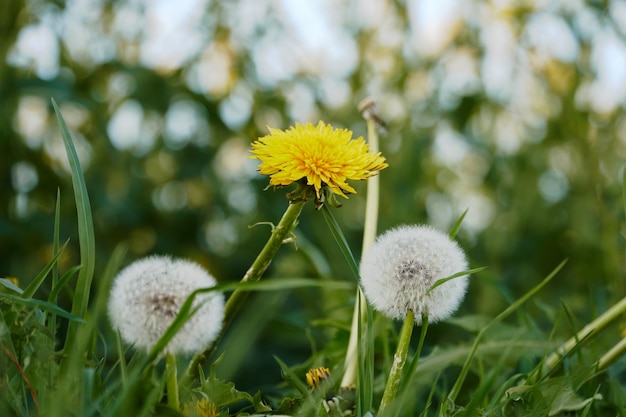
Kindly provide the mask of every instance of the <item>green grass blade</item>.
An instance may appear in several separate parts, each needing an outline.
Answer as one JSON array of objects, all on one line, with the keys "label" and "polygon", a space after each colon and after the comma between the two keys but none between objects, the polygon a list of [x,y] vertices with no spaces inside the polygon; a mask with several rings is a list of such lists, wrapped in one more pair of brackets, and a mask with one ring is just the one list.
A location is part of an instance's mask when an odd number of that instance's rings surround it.
[{"label": "green grass blade", "polygon": [[296,277],[292,278],[274,278],[261,281],[252,281],[221,284],[213,287],[196,290],[198,294],[203,293],[216,291],[221,292],[228,292],[236,290],[241,291],[255,292],[280,291],[303,288],[322,288],[326,289],[347,290],[354,291],[354,283],[343,281],[331,281],[308,278],[301,278]]},{"label": "green grass blade", "polygon": [[[59,253],[60,231],[60,198],[61,200],[60,189],[57,189],[57,196],[55,208],[54,228],[53,235],[53,253]],[[55,315],[51,315],[48,321],[48,328],[54,340],[56,340],[56,332],[57,324]],[[52,275],[51,288],[53,289],[57,286],[59,278],[59,272],[58,263],[55,264],[52,270]],[[58,300],[56,296],[51,292],[47,302],[49,302],[56,305]]]},{"label": "green grass blade", "polygon": [[448,277],[437,280],[428,290],[426,294],[428,295],[431,292],[436,288],[444,283],[453,279],[458,278],[462,276],[475,274],[487,268],[485,267],[477,267],[479,268],[474,268],[469,270],[456,273]]},{"label": "green grass blade", "polygon": [[[72,174],[72,179],[77,211],[77,219],[80,250],[81,266],[78,277],[71,311],[73,316],[84,317],[87,310],[95,265],[95,240],[93,222],[90,204],[85,181],[78,156],[68,129],[55,100],[51,101],[61,130],[61,134],[64,142]],[[66,348],[75,342],[78,326],[78,322],[70,322],[65,343]]]},{"label": "green grass blade", "polygon": [[[55,208],[54,230],[53,233],[53,253],[57,253],[59,251],[60,237],[60,230],[61,198],[60,189],[57,189],[57,196]],[[54,287],[58,280],[59,275],[58,264],[56,264],[52,270],[52,286]],[[56,303],[57,299],[51,299],[50,302]]]},{"label": "green grass blade", "polygon": [[349,267],[358,283],[360,277],[359,268],[344,236],[336,220],[327,205],[323,205],[321,211],[330,230],[338,245],[340,250],[346,259]]},{"label": "green grass blade", "polygon": [[224,292],[236,290],[241,291],[273,291],[309,287],[320,287],[353,290],[353,284],[348,282],[334,281],[322,281],[313,279],[299,278],[291,278],[289,279],[279,279],[259,281],[249,281],[218,285],[213,287],[199,289],[192,292],[187,298],[179,310],[177,315],[163,335],[150,351],[146,359],[145,366],[155,361],[163,350],[189,318],[194,314],[200,306],[193,306],[195,298],[200,294],[217,291]]},{"label": "green grass blade", "polygon": [[48,312],[55,314],[59,316],[64,317],[72,321],[81,323],[85,321],[81,317],[75,316],[68,312],[62,309],[56,305],[48,302],[31,298],[23,298],[23,296],[17,296],[10,294],[0,293],[0,298],[5,298],[10,300],[18,304],[27,305],[25,306],[35,307]]},{"label": "green grass blade", "polygon": [[466,209],[455,223],[449,233],[450,238],[455,238],[458,232],[459,231],[463,221],[467,214],[469,209]]},{"label": "green grass blade", "polygon": [[23,290],[16,285],[8,279],[4,278],[0,278],[0,285],[13,292],[17,294],[23,294]]},{"label": "green grass blade", "polygon": [[63,288],[68,281],[81,269],[81,265],[76,265],[65,272],[59,279],[57,283],[51,290],[48,302],[55,303],[52,300],[57,298],[59,293]]},{"label": "green grass blade", "polygon": [[518,308],[532,297],[553,279],[556,275],[563,267],[568,260],[564,260],[545,278],[537,285],[503,311],[481,330],[477,335],[471,350],[467,357],[459,375],[448,396],[448,403],[443,404],[453,404],[457,397],[468,373],[470,365],[483,336],[490,327],[500,322],[517,310]]},{"label": "green grass blade", "polygon": [[24,290],[22,294],[23,298],[32,298],[50,272],[57,263],[58,259],[69,242],[66,242],[55,254],[51,261],[49,261],[39,274],[35,278]]}]

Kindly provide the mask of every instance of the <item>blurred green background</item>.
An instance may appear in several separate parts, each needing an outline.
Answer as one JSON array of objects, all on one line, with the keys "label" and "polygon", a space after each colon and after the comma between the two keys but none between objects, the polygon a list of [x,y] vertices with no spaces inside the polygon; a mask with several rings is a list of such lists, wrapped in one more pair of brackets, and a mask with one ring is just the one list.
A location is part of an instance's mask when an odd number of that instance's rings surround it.
[{"label": "blurred green background", "polygon": [[[381,149],[391,166],[382,172],[380,231],[404,223],[428,223],[447,231],[465,210],[469,210],[458,237],[473,267],[488,266],[472,283],[460,314],[495,314],[532,287],[564,259],[570,259],[564,270],[528,307],[539,326],[550,330],[555,313],[565,304],[580,325],[626,294],[623,228],[622,170],[626,147],[626,1],[321,0],[308,2],[271,0],[210,1],[3,0],[0,5],[0,276],[17,277],[25,286],[50,259],[56,192],[61,189],[61,239],[72,238],[61,264],[66,268],[79,262],[74,204],[67,160],[49,98],[57,100],[75,140],[90,193],[96,232],[97,268],[102,268],[117,244],[128,246],[127,262],[154,253],[190,258],[207,267],[221,281],[239,281],[268,237],[270,226],[249,227],[258,222],[277,222],[287,206],[284,190],[264,190],[269,179],[256,174],[256,161],[247,158],[250,142],[267,133],[267,126],[285,129],[295,122],[327,122],[365,136],[365,124],[357,110],[358,101],[372,95],[390,128],[381,138]],[[291,294],[265,295],[251,299],[259,334],[248,337],[255,354],[243,349],[242,367],[261,371],[251,378],[281,380],[272,353],[293,364],[311,355],[310,341],[328,342],[315,321],[330,318],[348,323],[352,307],[352,293],[328,294],[322,291],[298,291]],[[321,215],[310,205],[305,208],[298,230],[298,250],[286,245],[268,271],[267,276],[321,276],[334,279],[351,278]],[[364,211],[364,184],[355,184],[359,192],[334,211],[358,259]],[[430,343],[456,338],[445,324],[431,329]]]}]

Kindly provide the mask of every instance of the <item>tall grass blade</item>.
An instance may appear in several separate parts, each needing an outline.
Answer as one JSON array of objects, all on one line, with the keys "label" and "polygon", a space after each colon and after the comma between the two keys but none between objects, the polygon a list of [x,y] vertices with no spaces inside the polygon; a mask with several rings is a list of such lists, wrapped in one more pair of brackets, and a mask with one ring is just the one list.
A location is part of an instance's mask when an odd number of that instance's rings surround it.
[{"label": "tall grass blade", "polygon": [[[60,211],[61,213],[60,202],[61,197],[60,193],[60,189],[57,188],[57,195],[55,209],[54,227],[53,236],[53,253],[59,253],[60,231]],[[48,328],[53,340],[56,340],[56,334],[57,324],[55,315],[51,315],[48,321]],[[59,273],[58,263],[55,264],[52,270],[52,275],[51,288],[54,288],[58,285]],[[58,300],[56,293],[53,297],[52,291],[47,301],[56,305]],[[52,384],[52,370],[50,373],[50,381]]]},{"label": "tall grass blade", "polygon": [[[95,265],[95,240],[93,222],[90,204],[85,181],[78,156],[68,129],[55,100],[51,101],[61,130],[61,134],[64,142],[72,174],[72,180],[76,205],[81,264],[71,311],[73,316],[84,317],[87,310]],[[65,343],[66,348],[71,347],[75,341],[78,328],[78,322],[70,322]]]}]

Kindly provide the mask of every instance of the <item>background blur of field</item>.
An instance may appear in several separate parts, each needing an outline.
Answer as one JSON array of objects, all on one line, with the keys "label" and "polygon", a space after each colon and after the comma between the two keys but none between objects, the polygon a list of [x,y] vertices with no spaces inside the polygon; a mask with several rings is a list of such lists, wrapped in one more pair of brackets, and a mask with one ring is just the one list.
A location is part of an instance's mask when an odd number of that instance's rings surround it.
[{"label": "background blur of field", "polygon": [[[286,128],[295,122],[327,122],[365,136],[365,125],[355,106],[364,97],[373,96],[390,128],[381,138],[381,149],[391,166],[381,173],[381,230],[405,223],[429,223],[445,232],[467,208],[468,213],[458,236],[474,267],[489,267],[471,281],[469,294],[458,315],[479,314],[494,316],[568,258],[566,268],[525,308],[528,327],[550,333],[562,305],[567,305],[575,330],[626,294],[622,173],[626,152],[626,1],[571,1],[355,0],[306,2],[271,0],[209,1],[8,0],[0,4],[0,276],[16,277],[24,287],[50,259],[56,192],[61,188],[61,240],[72,239],[61,260],[61,268],[79,263],[74,205],[67,159],[49,98],[56,99],[72,132],[87,180],[96,231],[96,277],[118,243],[129,246],[125,262],[154,253],[190,258],[205,266],[222,282],[239,280],[268,237],[269,225],[249,226],[258,222],[277,222],[287,205],[283,190],[264,190],[268,179],[256,174],[256,161],[247,158],[250,141],[268,132],[266,126]],[[352,293],[331,294],[317,290],[254,296],[250,315],[243,314],[239,324],[252,350],[222,365],[221,374],[235,378],[240,389],[254,389],[282,380],[273,355],[293,365],[311,356],[311,342],[328,343],[324,322],[350,322]],[[307,205],[298,228],[297,252],[290,246],[283,247],[266,275],[350,279],[348,270],[320,214]],[[358,193],[334,211],[358,259],[364,210],[364,184],[356,184]],[[431,327],[427,345],[456,343],[468,336],[448,323]],[[599,342],[598,353],[621,338],[617,328],[613,338]],[[567,325],[556,328],[557,337],[570,337],[573,328]],[[60,305],[68,307],[70,294],[63,293]]]}]

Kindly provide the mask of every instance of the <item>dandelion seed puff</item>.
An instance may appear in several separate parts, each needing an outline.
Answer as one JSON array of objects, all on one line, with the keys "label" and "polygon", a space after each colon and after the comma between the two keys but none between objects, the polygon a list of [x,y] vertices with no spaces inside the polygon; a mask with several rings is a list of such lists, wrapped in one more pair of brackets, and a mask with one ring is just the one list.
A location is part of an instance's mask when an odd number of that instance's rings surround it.
[{"label": "dandelion seed puff", "polygon": [[[189,295],[195,290],[215,286],[217,281],[201,267],[193,262],[162,256],[152,256],[135,261],[120,272],[114,280],[108,305],[108,314],[113,327],[119,331],[124,341],[137,347],[151,350],[171,324]],[[216,339],[221,329],[224,313],[224,299],[221,293],[210,292],[199,294],[195,297],[192,310],[199,307],[195,314],[191,316],[168,344],[165,350],[171,353],[194,353],[203,349]]]},{"label": "dandelion seed puff", "polygon": [[455,278],[440,285],[427,294],[432,285],[437,281],[468,269],[465,254],[458,244],[446,235],[429,226],[404,226],[388,231],[380,236],[372,246],[364,255],[360,267],[361,281],[366,297],[375,309],[392,319],[404,319],[409,309],[414,312],[416,324],[421,324],[421,313],[427,313],[430,323],[446,319],[457,310],[465,294],[468,283],[467,275]]}]

